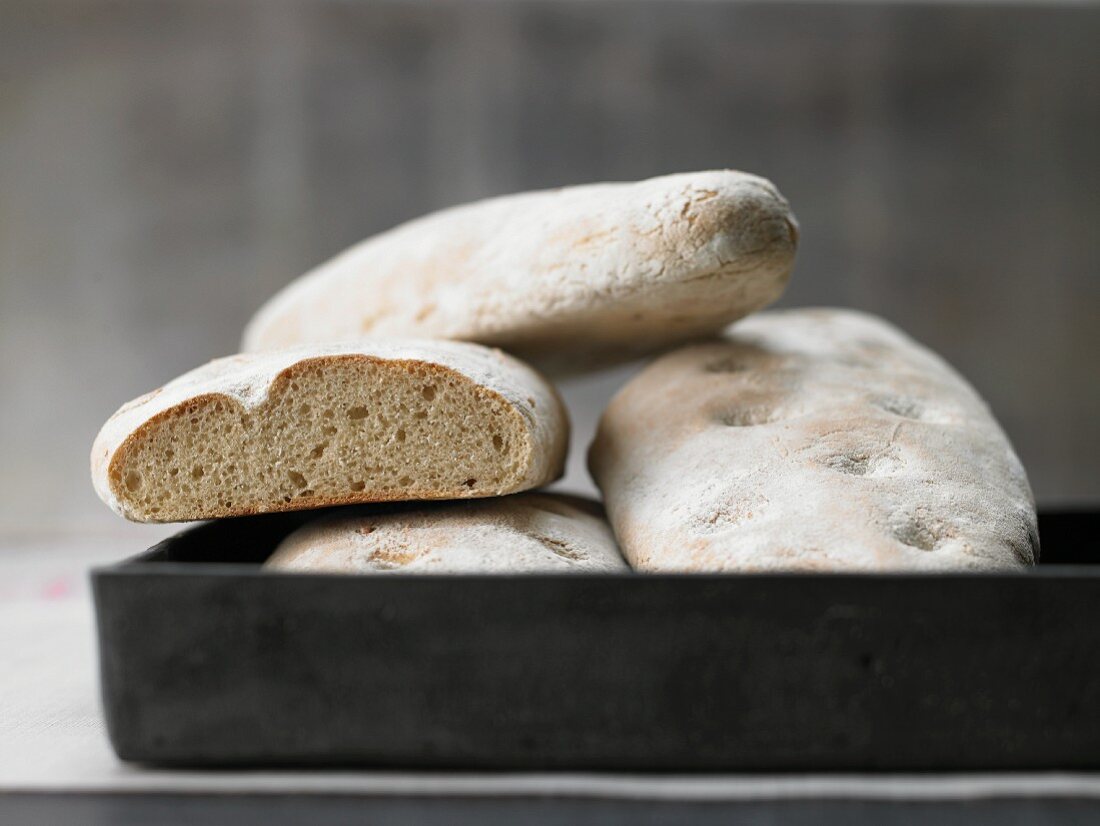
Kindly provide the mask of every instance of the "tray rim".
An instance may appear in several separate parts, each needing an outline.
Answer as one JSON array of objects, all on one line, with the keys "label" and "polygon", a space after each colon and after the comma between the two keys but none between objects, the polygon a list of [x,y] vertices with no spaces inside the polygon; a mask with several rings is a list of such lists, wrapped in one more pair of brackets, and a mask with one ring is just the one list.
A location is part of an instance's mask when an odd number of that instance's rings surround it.
[{"label": "tray rim", "polygon": [[[929,579],[940,581],[951,578],[983,580],[1028,577],[1067,579],[1100,578],[1100,551],[1096,563],[1038,563],[1027,568],[986,571],[943,570],[939,571],[900,570],[882,571],[835,570],[831,571],[679,572],[648,573],[630,570],[619,573],[559,572],[533,573],[387,573],[380,579],[530,581],[560,580],[595,581],[683,580],[691,582],[773,578],[790,581],[829,579],[908,580]],[[361,581],[362,575],[332,572],[296,572],[267,570],[259,562],[158,560],[153,558],[186,536],[214,528],[228,520],[208,520],[182,524],[181,530],[160,540],[139,553],[113,562],[93,566],[88,570],[92,579],[121,576],[175,575],[257,577],[342,581]],[[1045,517],[1094,518],[1100,523],[1100,505],[1093,507],[1053,507],[1039,511],[1039,522]],[[299,520],[302,512],[259,515],[263,518],[273,516]],[[374,582],[380,577],[364,577]]]}]

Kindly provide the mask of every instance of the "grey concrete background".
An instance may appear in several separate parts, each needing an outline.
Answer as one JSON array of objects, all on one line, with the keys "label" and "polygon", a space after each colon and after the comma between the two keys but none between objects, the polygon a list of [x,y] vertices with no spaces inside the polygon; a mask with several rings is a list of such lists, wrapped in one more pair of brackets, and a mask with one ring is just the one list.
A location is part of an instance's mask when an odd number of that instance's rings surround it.
[{"label": "grey concrete background", "polygon": [[[86,456],[98,426],[119,404],[210,358],[233,351],[249,314],[280,285],[359,238],[436,207],[520,189],[730,165],[774,179],[793,203],[804,228],[799,263],[784,305],[844,304],[882,313],[946,356],[984,393],[1019,449],[1040,502],[1100,501],[1100,7],[684,2],[267,2],[0,0],[0,383],[0,530],[113,530],[118,523],[90,490]],[[578,427],[569,485],[588,484],[579,460],[600,407],[628,370],[571,382],[566,388]]]}]

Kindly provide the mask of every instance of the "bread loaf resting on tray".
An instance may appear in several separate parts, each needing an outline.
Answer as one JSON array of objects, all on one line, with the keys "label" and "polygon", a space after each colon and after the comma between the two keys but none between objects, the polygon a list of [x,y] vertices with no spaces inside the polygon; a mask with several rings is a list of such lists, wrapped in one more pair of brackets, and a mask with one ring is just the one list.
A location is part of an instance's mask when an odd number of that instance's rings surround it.
[{"label": "bread loaf resting on tray", "polygon": [[[1026,476],[1007,439],[976,392],[945,362],[880,319],[847,310],[795,310],[747,316],[780,298],[792,270],[799,232],[788,204],[770,181],[742,172],[719,170],[516,194],[444,210],[371,238],[291,283],[261,308],[244,332],[243,354],[213,361],[124,406],[105,424],[92,449],[92,475],[97,492],[117,513],[136,521],[180,521],[357,504],[322,515],[285,540],[268,564],[272,570],[359,572],[596,571],[632,568],[653,572],[1018,570],[1038,560],[1036,514]],[[588,457],[610,519],[578,500],[540,493],[498,498],[548,485],[562,474],[568,439],[567,415],[552,385],[519,357],[551,373],[576,373],[644,354],[658,357],[609,402]],[[363,503],[474,499],[485,501],[396,508]]]},{"label": "bread loaf resting on tray", "polygon": [[734,325],[724,338],[679,349],[655,361],[616,395],[602,417],[588,460],[623,551],[633,568],[649,571],[679,571],[1012,569],[1035,563],[1039,549],[1034,506],[1024,471],[1009,442],[975,391],[945,362],[880,319],[853,311],[814,309],[764,313]]},{"label": "bread loaf resting on tray", "polygon": [[598,503],[562,494],[527,493],[466,502],[427,504],[415,509],[380,513],[376,507],[341,508],[303,526],[283,540],[265,565],[274,570],[337,573],[497,573],[520,572],[567,573],[612,573],[628,570]]}]

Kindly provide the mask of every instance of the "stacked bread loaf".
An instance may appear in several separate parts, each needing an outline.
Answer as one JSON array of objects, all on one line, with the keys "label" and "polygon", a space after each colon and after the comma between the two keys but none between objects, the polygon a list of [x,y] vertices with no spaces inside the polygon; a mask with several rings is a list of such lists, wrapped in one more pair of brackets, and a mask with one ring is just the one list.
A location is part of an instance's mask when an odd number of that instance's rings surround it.
[{"label": "stacked bread loaf", "polygon": [[[140,522],[171,522],[307,509],[324,511],[285,540],[267,562],[272,569],[363,572],[670,571],[985,569],[1032,565],[1038,551],[1034,506],[1023,468],[976,392],[944,362],[881,320],[843,309],[766,312],[735,323],[779,298],[792,272],[799,231],[786,201],[768,180],[735,171],[715,171],[508,196],[439,212],[369,239],[292,283],[263,307],[247,327],[241,353],[211,362],[121,407],[104,426],[92,447],[92,477],[99,496],[123,517]],[[590,469],[608,508],[563,494],[535,492],[561,476],[568,444],[568,415],[548,376],[591,369],[667,349],[610,401],[590,450]]]}]

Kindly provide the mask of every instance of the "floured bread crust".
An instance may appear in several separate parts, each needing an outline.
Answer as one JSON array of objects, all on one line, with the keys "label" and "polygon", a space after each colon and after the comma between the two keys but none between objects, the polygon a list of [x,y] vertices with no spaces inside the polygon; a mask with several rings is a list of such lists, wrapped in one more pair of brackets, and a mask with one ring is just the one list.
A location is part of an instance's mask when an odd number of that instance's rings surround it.
[{"label": "floured bread crust", "polygon": [[628,571],[599,504],[578,497],[541,493],[529,493],[492,499],[422,506],[412,510],[383,513],[369,507],[339,509],[301,527],[282,542],[266,563],[267,568],[284,571],[375,574],[380,573],[611,573]]},{"label": "floured bread crust", "polygon": [[365,241],[290,284],[267,303],[249,323],[242,346],[246,351],[369,335],[423,336],[467,340],[500,346],[545,370],[567,372],[648,352],[663,345],[718,331],[728,323],[778,299],[790,277],[797,241],[797,226],[786,201],[768,180],[733,170],[670,175],[634,183],[597,184],[506,196],[449,209],[410,222]]},{"label": "floured bread crust", "polygon": [[98,495],[118,513],[135,521],[181,521],[375,501],[485,497],[531,489],[560,477],[568,442],[568,418],[557,394],[543,378],[519,361],[496,350],[454,341],[364,340],[356,344],[316,345],[217,359],[128,404],[115,413],[98,434],[91,453],[92,478]]},{"label": "floured bread crust", "polygon": [[1034,504],[1025,473],[1008,440],[977,393],[942,360],[882,320],[849,310],[812,309],[765,313],[733,325],[724,340],[682,348],[655,361],[615,396],[603,416],[588,459],[624,554],[636,569],[653,571],[868,570],[1020,569],[1037,561],[1038,541]]}]

